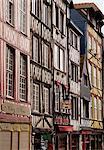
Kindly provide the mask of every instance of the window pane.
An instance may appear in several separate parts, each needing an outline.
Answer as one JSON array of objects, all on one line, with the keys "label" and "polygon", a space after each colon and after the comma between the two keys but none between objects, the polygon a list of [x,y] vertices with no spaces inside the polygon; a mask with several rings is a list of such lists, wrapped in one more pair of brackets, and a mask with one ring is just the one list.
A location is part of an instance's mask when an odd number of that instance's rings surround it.
[{"label": "window pane", "polygon": [[13,98],[14,94],[14,63],[15,65],[14,59],[15,61],[14,49],[10,47],[7,46],[6,61],[6,93],[8,96],[12,96]]},{"label": "window pane", "polygon": [[33,110],[38,111],[39,111],[39,85],[34,83],[33,86],[33,102],[32,106]]},{"label": "window pane", "polygon": [[55,45],[54,50],[54,66],[59,69],[59,49],[57,45]]},{"label": "window pane", "polygon": [[45,87],[43,89],[43,112],[48,113],[49,113],[49,89]]},{"label": "window pane", "polygon": [[63,34],[64,22],[64,16],[63,12],[60,11],[60,30]]},{"label": "window pane", "polygon": [[39,42],[38,38],[34,36],[33,39],[33,59],[34,61],[39,63]]},{"label": "window pane", "polygon": [[60,50],[60,70],[64,71],[64,58],[65,60],[64,56],[64,52],[61,48]]},{"label": "window pane", "polygon": [[24,33],[26,33],[26,0],[20,0],[20,31]]},{"label": "window pane", "polygon": [[49,66],[49,49],[48,44],[47,46],[44,42],[43,44],[43,64],[47,69]]},{"label": "window pane", "polygon": [[26,87],[27,83],[27,75],[26,77],[27,73],[27,69],[26,58],[24,55],[20,55],[20,99],[22,100],[26,100],[27,99],[27,95],[26,97],[27,93]]}]

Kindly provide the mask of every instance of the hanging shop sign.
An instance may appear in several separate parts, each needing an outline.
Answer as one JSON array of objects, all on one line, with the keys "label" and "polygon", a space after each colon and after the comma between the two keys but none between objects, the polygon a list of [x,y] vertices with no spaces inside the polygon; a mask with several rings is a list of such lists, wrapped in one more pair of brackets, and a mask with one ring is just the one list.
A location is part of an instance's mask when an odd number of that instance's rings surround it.
[{"label": "hanging shop sign", "polygon": [[61,102],[61,108],[64,109],[71,109],[71,101],[69,100],[65,100]]}]

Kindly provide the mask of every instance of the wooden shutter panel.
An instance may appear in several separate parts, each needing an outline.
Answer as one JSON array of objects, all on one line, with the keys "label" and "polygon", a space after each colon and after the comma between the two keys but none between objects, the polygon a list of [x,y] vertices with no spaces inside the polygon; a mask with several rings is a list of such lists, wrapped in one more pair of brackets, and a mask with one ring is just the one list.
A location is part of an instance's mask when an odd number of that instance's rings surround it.
[{"label": "wooden shutter panel", "polygon": [[0,150],[10,150],[11,148],[11,132],[0,132]]},{"label": "wooden shutter panel", "polygon": [[29,133],[27,132],[20,132],[20,148],[18,149],[23,150],[29,150]]}]

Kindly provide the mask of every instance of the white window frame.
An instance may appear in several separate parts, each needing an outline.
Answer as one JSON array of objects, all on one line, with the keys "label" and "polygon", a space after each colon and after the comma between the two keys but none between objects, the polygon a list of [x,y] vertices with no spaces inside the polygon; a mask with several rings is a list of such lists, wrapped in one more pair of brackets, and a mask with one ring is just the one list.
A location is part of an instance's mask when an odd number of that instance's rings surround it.
[{"label": "white window frame", "polygon": [[40,61],[39,57],[40,59],[39,52],[39,38],[35,36],[33,36],[33,51],[32,49],[33,56],[33,60],[38,63],[40,62]]},{"label": "white window frame", "polygon": [[49,99],[50,101],[49,96],[50,95],[49,92],[50,92],[49,88],[48,88],[44,86],[43,87],[43,100],[42,104],[43,108],[43,112],[46,114],[49,114]]},{"label": "white window frame", "polygon": [[40,5],[41,1],[39,0],[32,0],[32,13],[38,17],[39,19],[40,15]]},{"label": "white window frame", "polygon": [[[14,49],[8,46],[5,48],[7,49],[6,52],[6,95],[12,97],[14,97],[14,78],[15,72],[14,74],[15,60],[15,55],[13,49],[14,51]],[[11,90],[11,94],[9,93]]]},{"label": "white window frame", "polygon": [[32,110],[36,112],[39,112],[39,107],[40,95],[39,97],[40,93],[40,88],[39,84],[33,83],[33,97]]},{"label": "white window frame", "polygon": [[[11,23],[9,24],[14,25],[14,0],[6,0],[7,9],[6,12],[7,18],[6,18],[8,23]],[[10,12],[10,8],[11,6],[11,10]]]},{"label": "white window frame", "polygon": [[46,43],[42,42],[42,50],[43,58],[42,56],[43,60],[43,63],[44,67],[49,68],[50,68],[49,64],[50,58],[49,60],[50,52],[49,47]]},{"label": "white window frame", "polygon": [[21,101],[27,101],[27,60],[25,55],[21,54],[20,55],[20,86],[19,90],[20,98]]},{"label": "white window frame", "polygon": [[55,68],[60,70],[64,72],[65,70],[65,51],[55,44],[54,49],[54,64]]},{"label": "white window frame", "polygon": [[27,18],[26,20],[27,15],[26,17],[27,13],[27,3],[26,2],[28,1],[24,0],[20,0],[20,7],[19,5],[20,13],[20,31],[25,34],[26,34],[27,22]]}]

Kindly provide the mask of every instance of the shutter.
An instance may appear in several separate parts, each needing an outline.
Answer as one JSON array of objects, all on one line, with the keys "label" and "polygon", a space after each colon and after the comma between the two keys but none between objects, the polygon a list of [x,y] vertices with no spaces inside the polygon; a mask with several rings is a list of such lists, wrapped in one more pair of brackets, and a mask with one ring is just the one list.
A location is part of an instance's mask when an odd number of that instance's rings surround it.
[{"label": "shutter", "polygon": [[11,148],[11,132],[0,132],[0,150],[10,150]]},{"label": "shutter", "polygon": [[19,143],[18,138],[18,132],[12,132],[12,150],[18,150],[18,141]]},{"label": "shutter", "polygon": [[[29,133],[27,132],[20,132],[20,148],[18,149],[23,150],[29,150]],[[4,150],[4,149],[3,148],[3,150]]]}]

